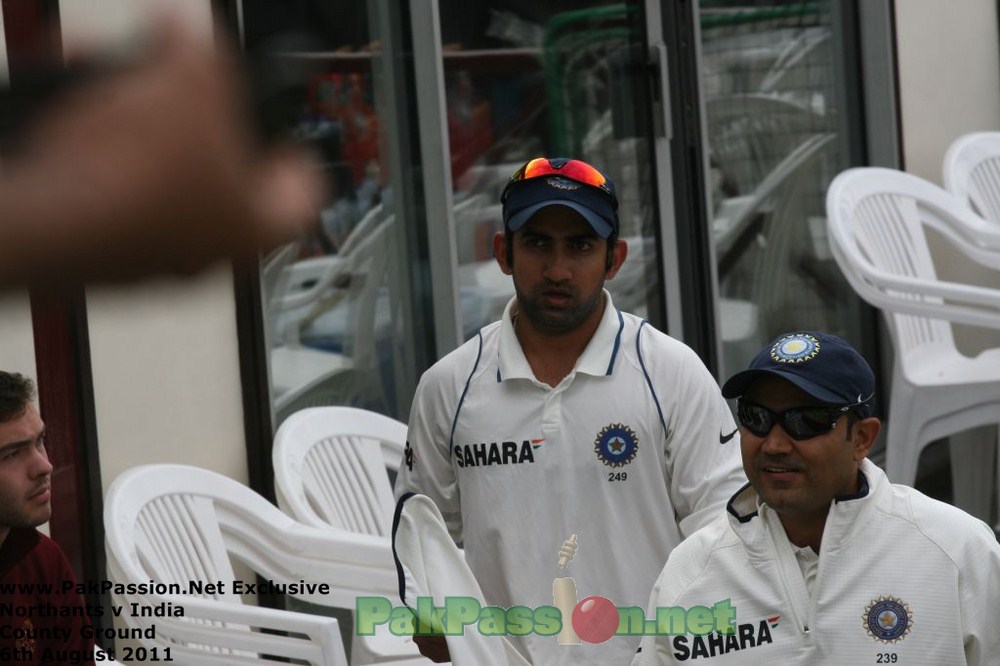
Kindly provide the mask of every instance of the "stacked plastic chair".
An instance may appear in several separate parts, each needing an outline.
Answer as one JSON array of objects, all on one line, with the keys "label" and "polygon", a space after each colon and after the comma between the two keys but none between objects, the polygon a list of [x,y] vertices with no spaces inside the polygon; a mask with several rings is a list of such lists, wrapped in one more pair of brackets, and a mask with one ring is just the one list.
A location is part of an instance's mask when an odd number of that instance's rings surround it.
[{"label": "stacked plastic chair", "polygon": [[105,499],[105,525],[109,573],[113,582],[125,584],[124,592],[113,595],[116,605],[183,610],[183,617],[122,613],[126,625],[149,635],[141,641],[146,648],[170,649],[171,658],[182,665],[234,665],[277,661],[300,660],[316,666],[348,666],[338,622],[335,618],[243,605],[232,563],[237,560],[276,585],[299,584],[292,596],[318,605],[353,605],[356,596],[394,595],[397,580],[377,565],[386,555],[387,547],[380,539],[302,525],[238,482],[211,471],[183,465],[146,465],[124,472],[113,483]]},{"label": "stacked plastic chair", "polygon": [[850,284],[862,298],[883,312],[896,350],[886,442],[888,476],[895,482],[914,484],[921,451],[933,440],[950,437],[956,504],[988,520],[992,483],[997,477],[994,455],[1000,411],[1000,348],[989,349],[970,359],[956,348],[951,323],[1000,329],[1000,290],[938,279],[926,233],[929,228],[971,260],[993,271],[1000,267],[1000,254],[990,244],[1000,238],[988,223],[936,185],[909,174],[883,168],[855,168],[836,176],[828,191],[827,208],[831,244],[834,257]]},{"label": "stacked plastic chair", "polygon": [[[364,543],[374,540],[380,544],[380,551],[368,563],[378,574],[372,585],[388,577],[397,582],[395,565],[391,552],[391,531],[395,505],[387,469],[396,469],[402,460],[407,429],[405,424],[378,413],[352,407],[315,407],[299,411],[289,416],[276,433],[272,454],[278,507],[300,522],[316,528],[331,530]],[[423,660],[411,639],[390,635],[385,625],[380,625],[373,636],[354,636],[351,649],[352,661],[357,664],[382,663],[413,659]],[[398,599],[398,584],[387,596]],[[364,588],[366,580],[359,579],[357,585]],[[354,609],[353,601],[342,608]]]}]

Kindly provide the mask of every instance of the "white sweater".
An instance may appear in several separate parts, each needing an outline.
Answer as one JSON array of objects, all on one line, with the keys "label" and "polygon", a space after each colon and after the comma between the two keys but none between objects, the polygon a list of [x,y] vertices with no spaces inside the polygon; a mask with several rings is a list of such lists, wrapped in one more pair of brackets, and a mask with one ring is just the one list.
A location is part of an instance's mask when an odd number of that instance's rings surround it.
[{"label": "white sweater", "polygon": [[1000,547],[990,527],[953,506],[931,499],[909,487],[890,484],[883,471],[866,459],[861,467],[868,491],[832,503],[824,530],[818,568],[812,594],[808,592],[799,564],[776,513],[748,486],[732,497],[726,514],[675,548],[654,587],[647,616],[654,617],[656,607],[706,605],[729,599],[736,615],[734,635],[645,636],[634,664],[671,664],[696,660],[718,664],[893,664],[922,665],[1000,664]]}]

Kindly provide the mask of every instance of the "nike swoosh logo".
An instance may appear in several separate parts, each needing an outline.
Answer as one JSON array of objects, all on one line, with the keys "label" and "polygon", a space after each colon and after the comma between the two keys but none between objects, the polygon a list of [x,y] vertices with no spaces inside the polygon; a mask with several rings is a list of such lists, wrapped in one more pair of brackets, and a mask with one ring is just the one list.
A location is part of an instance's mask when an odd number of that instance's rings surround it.
[{"label": "nike swoosh logo", "polygon": [[720,432],[720,444],[725,444],[733,438],[738,431],[737,429],[726,435],[722,435]]}]

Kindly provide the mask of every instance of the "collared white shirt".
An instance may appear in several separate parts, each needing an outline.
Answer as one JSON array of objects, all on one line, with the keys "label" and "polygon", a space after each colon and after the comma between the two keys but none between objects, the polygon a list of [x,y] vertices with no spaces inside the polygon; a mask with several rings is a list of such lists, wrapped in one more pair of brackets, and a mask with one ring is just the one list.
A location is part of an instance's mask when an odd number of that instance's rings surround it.
[{"label": "collared white shirt", "polygon": [[[670,551],[687,535],[722,510],[725,499],[744,483],[735,423],[714,379],[693,351],[636,317],[618,311],[605,290],[605,308],[597,330],[572,371],[554,388],[536,380],[517,340],[511,318],[514,300],[508,305],[502,320],[483,328],[479,335],[434,365],[420,380],[411,411],[408,438],[413,463],[401,469],[395,493],[416,492],[428,495],[438,505],[454,538],[464,544],[466,557],[489,603],[506,607],[551,605],[554,578],[574,577],[579,600],[595,594],[610,599],[618,606],[645,606],[652,583]],[[558,646],[555,637],[528,636],[518,645],[535,664],[628,663],[639,637],[615,637],[603,645]],[[560,545],[577,533],[578,552],[565,571],[557,567]]]}]

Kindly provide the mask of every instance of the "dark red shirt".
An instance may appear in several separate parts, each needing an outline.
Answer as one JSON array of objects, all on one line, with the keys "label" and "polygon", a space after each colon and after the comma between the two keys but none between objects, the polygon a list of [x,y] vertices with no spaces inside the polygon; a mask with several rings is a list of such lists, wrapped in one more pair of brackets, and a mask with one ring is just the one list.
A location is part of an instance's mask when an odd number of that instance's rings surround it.
[{"label": "dark red shirt", "polygon": [[12,529],[0,547],[0,663],[13,665],[60,664],[94,664],[94,642],[86,607],[74,588],[76,580],[66,556],[56,543],[34,529]]}]

